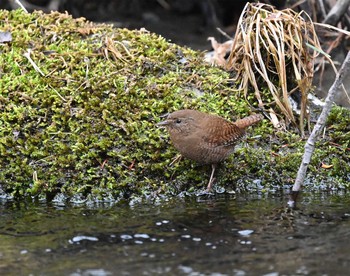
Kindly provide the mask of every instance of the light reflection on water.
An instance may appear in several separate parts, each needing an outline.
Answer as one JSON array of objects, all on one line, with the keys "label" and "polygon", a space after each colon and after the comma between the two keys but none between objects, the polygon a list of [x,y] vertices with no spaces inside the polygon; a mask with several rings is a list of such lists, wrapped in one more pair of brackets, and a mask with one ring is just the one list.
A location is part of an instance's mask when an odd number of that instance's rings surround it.
[{"label": "light reflection on water", "polygon": [[249,195],[212,197],[208,198],[175,198],[165,202],[116,205],[76,206],[59,207],[54,205],[15,203],[0,203],[0,275],[194,275],[345,275],[348,271],[350,263],[350,219],[349,195],[314,195],[304,194],[299,205],[300,210],[292,212],[284,208],[287,200],[285,196],[268,196],[260,198]]}]

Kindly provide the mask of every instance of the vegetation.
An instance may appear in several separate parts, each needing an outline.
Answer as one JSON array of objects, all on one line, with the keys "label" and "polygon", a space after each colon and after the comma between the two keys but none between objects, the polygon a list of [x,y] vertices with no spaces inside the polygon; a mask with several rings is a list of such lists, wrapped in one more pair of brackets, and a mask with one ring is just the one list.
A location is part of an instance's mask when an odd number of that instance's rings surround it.
[{"label": "vegetation", "polygon": [[[225,67],[236,71],[235,79],[240,81],[239,88],[243,90],[247,98],[250,90],[254,90],[259,106],[267,110],[272,114],[283,114],[287,125],[291,123],[299,127],[300,132],[304,137],[304,120],[307,116],[307,98],[311,89],[314,70],[313,65],[316,56],[322,51],[312,21],[305,12],[297,13],[291,9],[277,10],[271,5],[251,3],[247,3],[240,18],[229,59]],[[300,98],[300,112],[298,125],[290,100],[291,95]]]},{"label": "vegetation", "polygon": [[[166,132],[154,126],[163,114],[182,108],[193,108],[218,114],[231,120],[250,114],[250,106],[232,84],[228,72],[204,63],[202,54],[170,43],[160,36],[141,30],[116,29],[109,25],[93,24],[82,18],[72,19],[70,15],[56,12],[49,14],[38,12],[27,14],[20,10],[12,11],[0,11],[0,32],[9,32],[12,36],[11,41],[0,44],[0,188],[6,193],[16,197],[31,196],[50,200],[57,195],[88,197],[94,199],[118,199],[139,196],[176,194],[185,190],[189,191],[205,186],[210,168],[199,166],[186,159],[169,167],[177,152],[169,143]],[[235,154],[222,165],[218,175],[218,186],[228,189],[241,188],[254,189],[258,183],[265,189],[280,187],[290,183],[298,168],[304,143],[293,129],[288,132],[276,131],[268,120],[250,130],[248,141],[238,146]],[[324,139],[318,144],[310,171],[310,181],[315,188],[348,188],[350,175],[349,145],[350,141],[350,111],[336,107],[332,112]]]}]

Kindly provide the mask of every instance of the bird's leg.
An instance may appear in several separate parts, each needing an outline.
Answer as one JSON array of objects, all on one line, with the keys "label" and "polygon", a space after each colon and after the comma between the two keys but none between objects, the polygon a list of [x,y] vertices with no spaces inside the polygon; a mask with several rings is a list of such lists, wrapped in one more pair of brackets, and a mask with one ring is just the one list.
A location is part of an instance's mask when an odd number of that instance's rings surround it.
[{"label": "bird's leg", "polygon": [[214,175],[216,167],[216,164],[212,164],[212,170],[208,185],[207,184],[207,188],[206,191],[208,192],[210,191],[215,180]]}]

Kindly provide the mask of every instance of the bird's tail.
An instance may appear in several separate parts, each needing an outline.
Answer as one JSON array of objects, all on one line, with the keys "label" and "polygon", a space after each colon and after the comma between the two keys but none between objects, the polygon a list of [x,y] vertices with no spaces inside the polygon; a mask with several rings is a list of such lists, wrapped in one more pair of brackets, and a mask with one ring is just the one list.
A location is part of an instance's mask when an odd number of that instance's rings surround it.
[{"label": "bird's tail", "polygon": [[248,127],[264,119],[264,116],[261,114],[253,114],[251,115],[246,117],[235,121],[235,125],[243,129]]}]

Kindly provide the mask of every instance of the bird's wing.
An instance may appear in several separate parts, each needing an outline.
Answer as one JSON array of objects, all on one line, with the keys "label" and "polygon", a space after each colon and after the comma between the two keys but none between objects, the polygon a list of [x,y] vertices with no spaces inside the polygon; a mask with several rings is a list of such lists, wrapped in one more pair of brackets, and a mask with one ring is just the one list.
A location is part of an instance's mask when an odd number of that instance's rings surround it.
[{"label": "bird's wing", "polygon": [[203,131],[203,141],[209,145],[207,146],[213,147],[232,146],[245,135],[245,131],[234,124],[230,122],[220,118],[217,120],[211,120],[210,125],[204,126],[207,131]]}]

